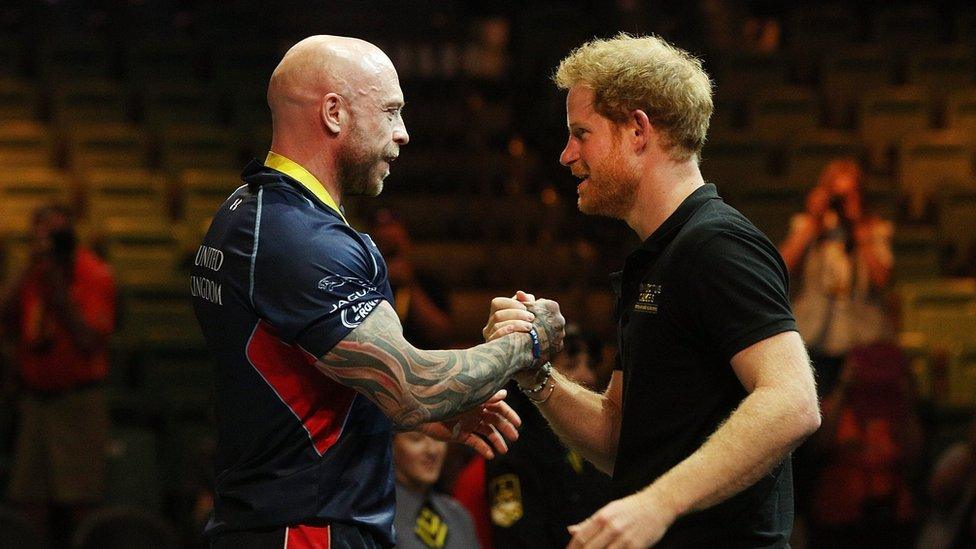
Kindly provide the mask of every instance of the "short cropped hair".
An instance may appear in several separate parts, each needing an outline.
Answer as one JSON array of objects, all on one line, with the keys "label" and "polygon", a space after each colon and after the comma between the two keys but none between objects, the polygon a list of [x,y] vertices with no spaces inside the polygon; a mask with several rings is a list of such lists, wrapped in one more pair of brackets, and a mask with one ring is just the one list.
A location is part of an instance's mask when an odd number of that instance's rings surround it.
[{"label": "short cropped hair", "polygon": [[665,146],[673,159],[682,160],[699,155],[705,142],[710,117],[713,111],[712,84],[699,59],[655,36],[634,37],[623,32],[610,39],[594,39],[573,50],[559,65],[553,79],[560,89],[568,89],[578,84],[592,90],[595,95],[595,111],[617,123],[625,121],[633,110],[640,109],[646,113],[651,123],[666,139]]}]

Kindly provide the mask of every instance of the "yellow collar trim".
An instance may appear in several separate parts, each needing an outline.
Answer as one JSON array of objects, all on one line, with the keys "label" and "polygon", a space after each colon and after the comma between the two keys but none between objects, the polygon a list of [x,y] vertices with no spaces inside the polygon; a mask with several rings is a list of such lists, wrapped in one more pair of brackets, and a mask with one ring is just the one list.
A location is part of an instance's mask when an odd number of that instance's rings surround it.
[{"label": "yellow collar trim", "polygon": [[296,180],[312,193],[323,203],[338,214],[348,226],[348,222],[333,198],[317,178],[296,162],[280,154],[270,151],[267,156],[264,165],[280,172]]}]

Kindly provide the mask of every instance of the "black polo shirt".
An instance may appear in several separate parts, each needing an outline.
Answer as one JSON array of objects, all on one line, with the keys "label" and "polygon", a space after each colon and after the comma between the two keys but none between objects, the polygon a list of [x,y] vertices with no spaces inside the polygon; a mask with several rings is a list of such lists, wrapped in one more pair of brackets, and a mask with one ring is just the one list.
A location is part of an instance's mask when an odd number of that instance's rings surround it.
[{"label": "black polo shirt", "polygon": [[[697,450],[747,395],[729,363],[734,354],[770,336],[797,329],[788,298],[788,272],[775,246],[752,223],[718,196],[714,185],[707,184],[694,191],[662,225],[627,258],[623,272],[612,275],[617,294],[618,344],[618,368],[623,369],[623,407],[621,431],[613,478],[615,497],[623,497],[643,488]],[[673,525],[658,547],[785,547],[792,527],[793,509],[791,466],[788,458],[753,486],[708,510],[683,517]]]}]

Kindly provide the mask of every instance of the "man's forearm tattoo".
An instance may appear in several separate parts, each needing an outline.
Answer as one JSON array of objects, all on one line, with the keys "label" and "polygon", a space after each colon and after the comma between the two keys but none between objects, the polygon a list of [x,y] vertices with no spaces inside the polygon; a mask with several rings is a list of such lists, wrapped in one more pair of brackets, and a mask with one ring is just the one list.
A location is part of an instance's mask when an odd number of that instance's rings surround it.
[{"label": "man's forearm tattoo", "polygon": [[484,401],[502,387],[513,373],[531,363],[531,353],[523,336],[509,336],[465,350],[443,350],[431,351],[416,349],[403,338],[398,318],[390,306],[384,302],[358,327],[319,360],[318,365],[327,375],[369,397],[398,425],[408,427],[451,417]]}]

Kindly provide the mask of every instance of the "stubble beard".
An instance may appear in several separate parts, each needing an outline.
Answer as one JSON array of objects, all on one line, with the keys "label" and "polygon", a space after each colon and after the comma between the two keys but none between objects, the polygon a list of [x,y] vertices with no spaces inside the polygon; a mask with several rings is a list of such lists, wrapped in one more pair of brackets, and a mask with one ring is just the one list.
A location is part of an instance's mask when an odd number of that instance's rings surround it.
[{"label": "stubble beard", "polygon": [[596,167],[598,169],[589,171],[590,176],[586,185],[586,200],[581,196],[578,202],[578,207],[583,214],[603,216],[622,220],[633,208],[636,202],[638,186],[638,173],[628,165],[618,149],[614,148]]}]

